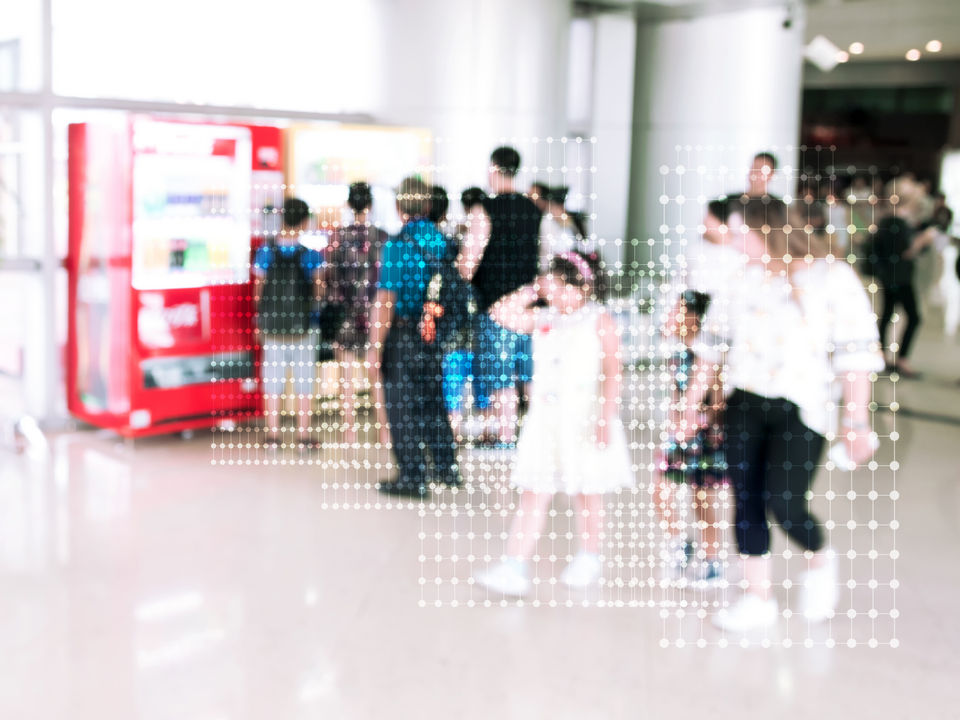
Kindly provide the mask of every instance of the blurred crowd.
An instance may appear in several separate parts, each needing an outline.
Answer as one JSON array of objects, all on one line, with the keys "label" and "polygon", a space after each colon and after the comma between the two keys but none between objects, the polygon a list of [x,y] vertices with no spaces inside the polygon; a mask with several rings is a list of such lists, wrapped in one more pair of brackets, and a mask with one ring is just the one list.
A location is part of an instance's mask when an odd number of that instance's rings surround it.
[{"label": "blurred crowd", "polygon": [[[573,587],[587,587],[600,579],[603,495],[638,486],[647,492],[659,526],[661,582],[725,586],[731,573],[742,578],[743,595],[713,621],[731,632],[772,624],[780,613],[771,590],[770,533],[775,524],[805,553],[796,610],[812,622],[830,618],[838,601],[837,556],[807,498],[824,459],[847,472],[869,460],[879,445],[869,409],[872,378],[886,369],[909,379],[918,376],[909,361],[926,287],[917,285],[918,265],[929,262],[944,303],[960,302],[951,212],[931,185],[906,172],[889,178],[861,174],[824,181],[802,181],[792,201],[770,194],[779,161],[767,151],[754,156],[743,191],[715,199],[706,206],[703,238],[733,262],[712,265],[675,290],[659,334],[671,358],[659,370],[668,407],[653,465],[634,465],[621,416],[623,368],[620,331],[608,304],[606,271],[583,213],[567,209],[567,188],[535,182],[526,189],[517,186],[521,157],[512,147],[497,147],[490,156],[486,188],[471,187],[460,192],[460,221],[451,221],[448,192],[413,175],[396,187],[396,206],[403,228],[390,237],[369,221],[373,193],[363,181],[351,185],[347,203],[352,221],[334,229],[323,251],[307,250],[300,241],[310,209],[294,197],[284,203],[284,230],[259,250],[255,264],[267,444],[310,449],[319,443],[311,407],[318,347],[332,345],[339,372],[342,443],[369,449],[369,432],[392,448],[396,475],[379,481],[380,493],[420,501],[435,488],[463,486],[459,457],[463,444],[510,450],[509,485],[520,493],[503,557],[475,577],[491,591],[520,597],[531,589],[530,564],[556,494],[568,494],[577,508],[579,550],[559,580]],[[722,494],[733,499],[733,533],[740,561],[726,554]],[[294,428],[283,428],[282,400],[291,393],[299,404]],[[896,310],[907,318],[895,340],[889,328]],[[876,311],[865,287],[875,282],[883,307]],[[358,413],[358,396],[369,393],[371,414]]]}]

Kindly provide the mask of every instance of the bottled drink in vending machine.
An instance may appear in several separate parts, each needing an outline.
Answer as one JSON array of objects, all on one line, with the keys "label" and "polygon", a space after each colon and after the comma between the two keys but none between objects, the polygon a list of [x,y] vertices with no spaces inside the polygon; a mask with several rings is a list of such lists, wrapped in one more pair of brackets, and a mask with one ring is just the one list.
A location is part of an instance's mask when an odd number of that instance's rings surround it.
[{"label": "bottled drink in vending machine", "polygon": [[167,266],[169,261],[168,257],[169,253],[166,240],[161,236],[151,236],[147,243],[146,259],[144,264],[146,270],[150,272],[163,271]]},{"label": "bottled drink in vending machine", "polygon": [[169,266],[171,270],[183,270],[185,265],[187,246],[187,240],[182,238],[175,238],[170,241],[170,255]]},{"label": "bottled drink in vending machine", "polygon": [[207,241],[199,238],[193,238],[188,241],[184,261],[184,269],[194,272],[201,272],[209,269],[209,257],[207,245]]}]

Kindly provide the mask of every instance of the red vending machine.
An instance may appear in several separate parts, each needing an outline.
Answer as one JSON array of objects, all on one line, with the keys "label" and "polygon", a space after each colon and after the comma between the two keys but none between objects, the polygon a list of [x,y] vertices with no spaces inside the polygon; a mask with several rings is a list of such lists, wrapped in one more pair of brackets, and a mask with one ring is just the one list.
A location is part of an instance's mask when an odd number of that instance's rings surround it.
[{"label": "red vending machine", "polygon": [[69,410],[75,417],[130,437],[230,424],[259,410],[250,280],[251,237],[265,218],[258,197],[273,196],[259,188],[274,187],[282,177],[280,129],[170,121],[136,117],[114,124],[76,124],[69,127],[69,209],[67,390]]}]

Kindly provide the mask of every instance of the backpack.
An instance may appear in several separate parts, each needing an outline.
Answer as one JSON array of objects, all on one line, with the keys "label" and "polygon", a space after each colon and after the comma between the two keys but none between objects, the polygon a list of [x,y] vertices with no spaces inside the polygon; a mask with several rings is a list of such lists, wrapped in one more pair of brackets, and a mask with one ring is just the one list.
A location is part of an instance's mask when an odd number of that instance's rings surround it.
[{"label": "backpack", "polygon": [[429,345],[436,343],[444,353],[471,347],[471,334],[478,306],[473,286],[460,275],[454,263],[448,258],[440,259],[421,248],[421,253],[434,270],[428,285],[420,325],[420,334],[424,342]]},{"label": "backpack", "polygon": [[325,291],[324,308],[331,318],[335,318],[325,333],[330,335],[330,339],[336,336],[345,322],[349,322],[361,334],[368,335],[370,312],[376,287],[377,271],[376,262],[372,255],[374,249],[370,237],[377,229],[369,227],[364,233],[353,227],[348,227],[338,232],[326,254]]},{"label": "backpack", "polygon": [[311,325],[311,314],[313,307],[313,284],[304,271],[302,262],[306,249],[298,244],[292,253],[282,252],[272,238],[268,245],[272,254],[272,259],[263,282],[257,318],[258,326],[262,333],[269,335],[303,335],[309,332]]}]

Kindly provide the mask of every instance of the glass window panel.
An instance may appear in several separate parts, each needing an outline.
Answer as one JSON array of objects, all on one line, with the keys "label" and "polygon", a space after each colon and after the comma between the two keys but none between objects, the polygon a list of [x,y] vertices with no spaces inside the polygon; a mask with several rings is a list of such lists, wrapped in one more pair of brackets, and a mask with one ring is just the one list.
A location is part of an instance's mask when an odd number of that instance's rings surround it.
[{"label": "glass window panel", "polygon": [[37,112],[6,108],[0,110],[0,260],[21,257],[40,257],[43,249],[42,194],[43,141],[41,116]]},{"label": "glass window panel", "polygon": [[34,91],[40,88],[42,75],[41,60],[41,25],[40,0],[0,0],[0,92],[23,91]]}]

